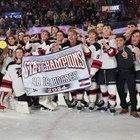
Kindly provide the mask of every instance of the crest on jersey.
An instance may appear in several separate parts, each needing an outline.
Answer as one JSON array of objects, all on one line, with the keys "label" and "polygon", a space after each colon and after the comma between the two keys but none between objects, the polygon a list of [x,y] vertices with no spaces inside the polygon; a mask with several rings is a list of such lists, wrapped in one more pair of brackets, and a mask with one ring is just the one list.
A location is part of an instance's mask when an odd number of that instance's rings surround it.
[{"label": "crest on jersey", "polygon": [[20,77],[22,77],[22,69],[20,68],[16,68],[16,72],[17,70],[16,74],[18,75],[18,79]]}]

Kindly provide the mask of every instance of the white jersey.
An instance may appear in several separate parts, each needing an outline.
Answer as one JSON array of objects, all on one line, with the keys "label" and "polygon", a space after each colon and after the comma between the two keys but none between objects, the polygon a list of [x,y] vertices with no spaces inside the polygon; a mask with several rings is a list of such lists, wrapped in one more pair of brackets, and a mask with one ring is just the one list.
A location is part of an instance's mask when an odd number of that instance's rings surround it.
[{"label": "white jersey", "polygon": [[138,71],[140,70],[140,59],[134,52],[134,47],[131,45],[127,45],[128,48],[132,51],[133,57],[134,62],[135,70]]},{"label": "white jersey", "polygon": [[6,73],[2,80],[2,84],[1,85],[0,91],[11,92],[15,91],[14,92],[15,96],[18,97],[24,94],[25,94],[25,89],[23,84],[22,75],[21,68],[21,64],[18,64],[14,62],[13,62],[9,63],[9,64],[6,69]]},{"label": "white jersey", "polygon": [[36,52],[38,47],[40,44],[40,42],[36,41],[38,42],[30,42],[28,41],[24,47],[24,50],[27,52],[31,51],[29,52],[33,53],[31,52]]},{"label": "white jersey", "polygon": [[34,42],[34,43],[27,42],[27,43],[24,47],[25,51],[31,50],[29,51],[33,54],[31,55],[41,55],[48,54],[48,53],[50,50],[50,44],[46,44],[46,42],[43,42],[42,44],[38,42]]},{"label": "white jersey", "polygon": [[89,46],[89,47],[84,49],[84,53],[86,57],[87,66],[90,73],[90,74],[95,75],[95,74],[100,68],[102,64],[101,59],[101,47],[99,43],[95,43]]},{"label": "white jersey", "polygon": [[8,53],[5,59],[4,59],[1,72],[4,74],[5,74],[6,68],[9,63],[15,60],[15,56],[14,56],[16,48],[18,47],[16,46],[12,46],[8,45],[8,50],[9,48]]},{"label": "white jersey", "polygon": [[117,64],[115,56],[117,51],[116,40],[115,39],[111,39],[111,40],[106,39],[106,41],[110,47],[111,48],[107,50],[105,49],[104,48],[104,47],[101,42],[101,40],[98,41],[98,42],[101,46],[101,57],[102,65],[101,69],[110,69],[117,68]]}]

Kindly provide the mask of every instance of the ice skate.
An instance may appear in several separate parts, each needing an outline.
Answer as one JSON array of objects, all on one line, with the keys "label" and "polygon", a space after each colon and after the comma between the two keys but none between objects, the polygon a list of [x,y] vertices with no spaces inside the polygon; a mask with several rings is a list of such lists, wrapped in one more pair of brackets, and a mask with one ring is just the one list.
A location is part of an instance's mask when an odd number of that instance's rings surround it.
[{"label": "ice skate", "polygon": [[100,108],[101,107],[104,105],[104,101],[102,100],[98,100],[100,101],[96,102],[96,106]]},{"label": "ice skate", "polygon": [[83,107],[81,102],[80,99],[77,103],[76,109],[77,107],[78,112],[82,112],[81,111]]},{"label": "ice skate", "polygon": [[89,103],[84,100],[81,100],[81,102],[85,107],[89,107],[88,104]]},{"label": "ice skate", "polygon": [[103,113],[107,111],[108,110],[106,106],[102,106],[104,107],[101,107],[101,112]]},{"label": "ice skate", "polygon": [[55,110],[51,109],[50,109],[42,105],[41,106],[40,110],[42,111],[46,111],[51,112]]},{"label": "ice skate", "polygon": [[116,112],[115,107],[110,105],[110,112],[112,116],[114,116]]},{"label": "ice skate", "polygon": [[53,110],[51,111],[55,110],[56,107],[50,102],[43,104],[41,104],[41,106],[40,110]]},{"label": "ice skate", "polygon": [[93,102],[89,104],[89,111],[92,112],[93,111],[95,107],[95,103]]},{"label": "ice skate", "polygon": [[72,100],[68,106],[68,109],[72,109],[76,107],[77,104],[77,100],[76,99],[72,99]]},{"label": "ice skate", "polygon": [[[39,102],[40,105],[41,103],[41,106],[46,107],[45,108],[46,110],[46,108],[50,110],[55,110],[56,108],[56,106],[52,104],[52,101],[51,101],[49,96],[41,96]],[[40,110],[45,110],[43,109],[42,109]],[[41,108],[42,108],[43,107],[41,107]]]}]

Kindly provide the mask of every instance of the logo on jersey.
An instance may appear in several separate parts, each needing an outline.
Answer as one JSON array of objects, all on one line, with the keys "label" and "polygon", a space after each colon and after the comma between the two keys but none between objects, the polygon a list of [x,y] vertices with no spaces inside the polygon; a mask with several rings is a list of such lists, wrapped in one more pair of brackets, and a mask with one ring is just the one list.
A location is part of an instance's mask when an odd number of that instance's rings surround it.
[{"label": "logo on jersey", "polygon": [[17,70],[16,74],[18,75],[18,79],[20,77],[22,77],[22,72],[21,68],[16,68],[16,72]]}]

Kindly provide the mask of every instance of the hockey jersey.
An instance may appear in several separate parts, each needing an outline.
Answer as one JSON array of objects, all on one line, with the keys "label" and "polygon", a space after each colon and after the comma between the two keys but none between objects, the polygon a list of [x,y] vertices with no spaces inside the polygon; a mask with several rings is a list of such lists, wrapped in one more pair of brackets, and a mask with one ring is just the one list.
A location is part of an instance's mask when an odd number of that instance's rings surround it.
[{"label": "hockey jersey", "polygon": [[101,58],[101,47],[99,43],[95,43],[91,45],[90,46],[89,44],[87,49],[85,45],[84,52],[86,59],[88,69],[90,73],[90,74],[95,75],[96,72],[100,69],[102,65]]},{"label": "hockey jersey", "polygon": [[29,52],[27,51],[30,50],[31,50],[32,55],[43,55],[48,54],[49,50],[50,50],[50,46],[51,42],[48,40],[46,41],[45,41],[42,43],[38,42],[40,41],[34,42],[27,42],[27,43],[24,47],[25,51]]},{"label": "hockey jersey", "polygon": [[21,64],[18,64],[14,62],[13,62],[9,63],[9,64],[6,69],[6,73],[2,80],[2,84],[1,85],[0,91],[9,92],[15,91],[14,92],[15,96],[18,97],[24,94],[25,94],[25,89],[23,84],[22,75],[21,68]]},{"label": "hockey jersey", "polygon": [[101,46],[101,58],[102,64],[101,69],[112,69],[117,67],[117,64],[115,56],[117,52],[117,49],[116,42],[115,38],[114,38],[110,40],[109,41],[106,37],[105,41],[106,39],[106,43],[110,46],[110,49],[106,50],[108,49],[105,49],[101,42],[102,39],[101,38],[98,42]]}]

